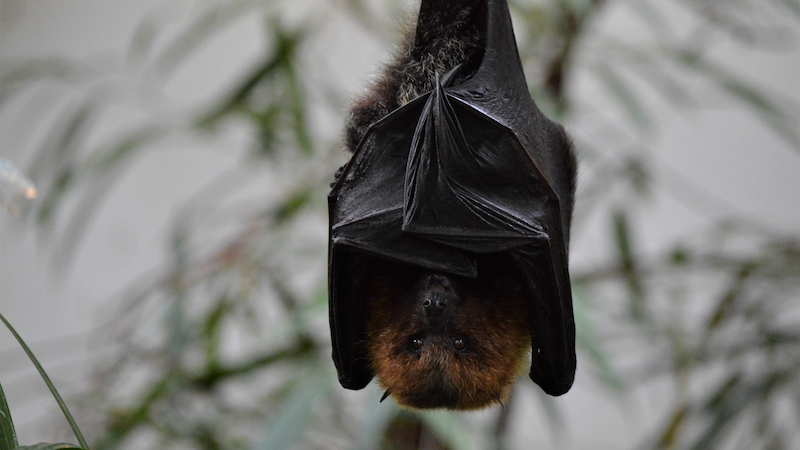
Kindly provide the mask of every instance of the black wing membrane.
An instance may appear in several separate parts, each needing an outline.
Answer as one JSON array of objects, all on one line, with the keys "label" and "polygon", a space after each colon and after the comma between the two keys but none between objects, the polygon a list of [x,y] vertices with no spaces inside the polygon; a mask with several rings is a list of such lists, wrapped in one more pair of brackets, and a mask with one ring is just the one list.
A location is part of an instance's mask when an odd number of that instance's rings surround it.
[{"label": "black wing membrane", "polygon": [[359,304],[359,292],[369,258],[376,257],[468,277],[477,276],[477,260],[480,254],[506,252],[526,282],[526,295],[529,303],[532,346],[531,378],[550,395],[562,395],[572,386],[575,370],[575,331],[567,263],[568,231],[572,205],[572,167],[569,146],[562,128],[545,117],[531,99],[523,73],[505,0],[489,0],[486,47],[479,70],[466,82],[450,87],[451,72],[429,92],[392,112],[369,129],[329,195],[330,234],[329,249],[329,302],[334,361],[343,387],[360,390],[373,378],[360,344],[365,338],[364,305]]}]

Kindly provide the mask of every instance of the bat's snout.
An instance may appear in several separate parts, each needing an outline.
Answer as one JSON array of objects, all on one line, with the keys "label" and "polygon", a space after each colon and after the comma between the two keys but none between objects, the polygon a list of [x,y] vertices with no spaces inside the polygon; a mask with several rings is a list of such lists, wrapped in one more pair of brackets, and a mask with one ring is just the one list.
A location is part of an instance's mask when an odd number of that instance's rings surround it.
[{"label": "bat's snout", "polygon": [[425,299],[423,302],[423,308],[427,316],[432,318],[435,317],[440,317],[444,312],[447,307],[447,299],[440,296],[435,295]]},{"label": "bat's snout", "polygon": [[430,274],[422,277],[418,298],[422,309],[428,319],[438,319],[442,317],[446,311],[458,298],[455,290],[453,281],[447,275],[435,274]]}]

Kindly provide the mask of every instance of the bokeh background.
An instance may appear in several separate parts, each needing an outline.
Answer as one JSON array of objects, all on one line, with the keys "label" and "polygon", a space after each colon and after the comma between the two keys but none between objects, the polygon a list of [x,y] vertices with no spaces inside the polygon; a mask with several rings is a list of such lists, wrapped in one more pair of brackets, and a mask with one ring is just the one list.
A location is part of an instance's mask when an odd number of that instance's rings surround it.
[{"label": "bokeh background", "polygon": [[[0,180],[0,310],[25,338],[65,397],[93,449],[378,449],[800,449],[800,2],[789,0],[509,0],[531,94],[546,114],[568,127],[579,153],[580,174],[570,260],[576,315],[579,366],[575,386],[564,397],[548,398],[524,376],[506,408],[473,413],[401,412],[372,385],[357,393],[340,388],[330,356],[326,296],[327,189],[336,169],[347,160],[340,141],[348,101],[362,90],[390,57],[417,5],[393,0],[183,0],[166,2],[109,0],[0,0],[0,155],[36,183],[38,198],[27,201],[8,178]],[[0,332],[0,375],[22,444],[70,440],[68,429],[40,378],[6,331]]]}]

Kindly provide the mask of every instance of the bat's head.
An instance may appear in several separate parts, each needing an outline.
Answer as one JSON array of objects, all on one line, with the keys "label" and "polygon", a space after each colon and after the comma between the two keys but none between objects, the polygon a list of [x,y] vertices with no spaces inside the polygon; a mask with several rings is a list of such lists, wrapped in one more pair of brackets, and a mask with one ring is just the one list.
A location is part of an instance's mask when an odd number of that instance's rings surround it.
[{"label": "bat's head", "polygon": [[502,269],[508,265],[487,264],[479,269],[479,278],[473,279],[413,268],[398,264],[380,262],[375,264],[366,296],[368,310],[367,333],[367,352],[371,367],[379,382],[400,405],[417,408],[479,409],[501,401],[505,398],[525,365],[531,347],[528,311],[521,286],[512,274]]}]

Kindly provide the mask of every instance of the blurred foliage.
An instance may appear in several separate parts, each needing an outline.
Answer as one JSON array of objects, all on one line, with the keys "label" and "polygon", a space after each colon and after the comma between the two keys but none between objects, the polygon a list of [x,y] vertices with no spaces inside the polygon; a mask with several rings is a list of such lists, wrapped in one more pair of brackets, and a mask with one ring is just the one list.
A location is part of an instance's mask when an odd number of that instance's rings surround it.
[{"label": "blurred foliage", "polygon": [[1,313],[0,320],[11,333],[27,355],[35,367],[61,409],[75,436],[81,447],[70,444],[55,444],[41,443],[31,446],[19,446],[11,414],[2,386],[0,386],[0,450],[10,450],[20,448],[24,449],[45,450],[76,449],[89,449],[85,439],[61,396],[45,371],[26,343]]},{"label": "blurred foliage", "polygon": [[[534,396],[557,429],[561,422],[556,401],[519,388],[506,408],[477,415],[402,412],[370,388],[361,395],[339,388],[330,358],[326,297],[326,193],[335,169],[346,160],[336,132],[326,132],[325,120],[344,123],[345,91],[317,50],[327,26],[339,19],[387,47],[395,40],[397,2],[355,0],[292,2],[231,1],[190,3],[189,9],[161,8],[141,22],[127,53],[117,62],[78,61],[59,58],[2,62],[0,106],[46,89],[56,117],[46,122],[47,136],[24,170],[43,194],[40,202],[22,205],[22,211],[54,245],[55,261],[67,265],[107,194],[129,166],[148,152],[173,146],[178,138],[195,143],[243,130],[249,138],[243,148],[231,150],[241,163],[199,192],[175,214],[166,265],[132,284],[97,337],[112,349],[95,370],[91,391],[80,398],[93,449],[448,448],[514,448],[509,429],[522,396]],[[510,0],[523,61],[534,99],[547,114],[569,126],[583,163],[572,241],[585,232],[592,216],[607,222],[607,241],[615,250],[602,263],[572,268],[581,373],[591,375],[622,398],[635,388],[666,385],[673,402],[641,449],[789,449],[800,441],[800,333],[797,300],[800,296],[800,236],[782,233],[734,210],[726,218],[708,217],[708,224],[664,248],[646,251],[638,236],[653,193],[676,190],[657,175],[662,168],[653,148],[661,114],[722,104],[749,111],[790,147],[800,150],[800,107],[796,93],[770,91],[717,59],[712,49],[724,44],[738,49],[797,53],[800,7],[795,0]],[[255,15],[265,30],[263,58],[211,103],[168,108],[163,91],[178,70],[222,32]],[[94,135],[115,106],[135,109],[139,118],[99,144]],[[253,182],[253,167],[268,179],[269,189],[243,201],[239,193]],[[636,32],[601,28],[606,14],[621,14]],[[582,98],[572,94],[578,79],[586,80],[603,94]],[[710,196],[699,186],[678,182],[695,203]]]}]

